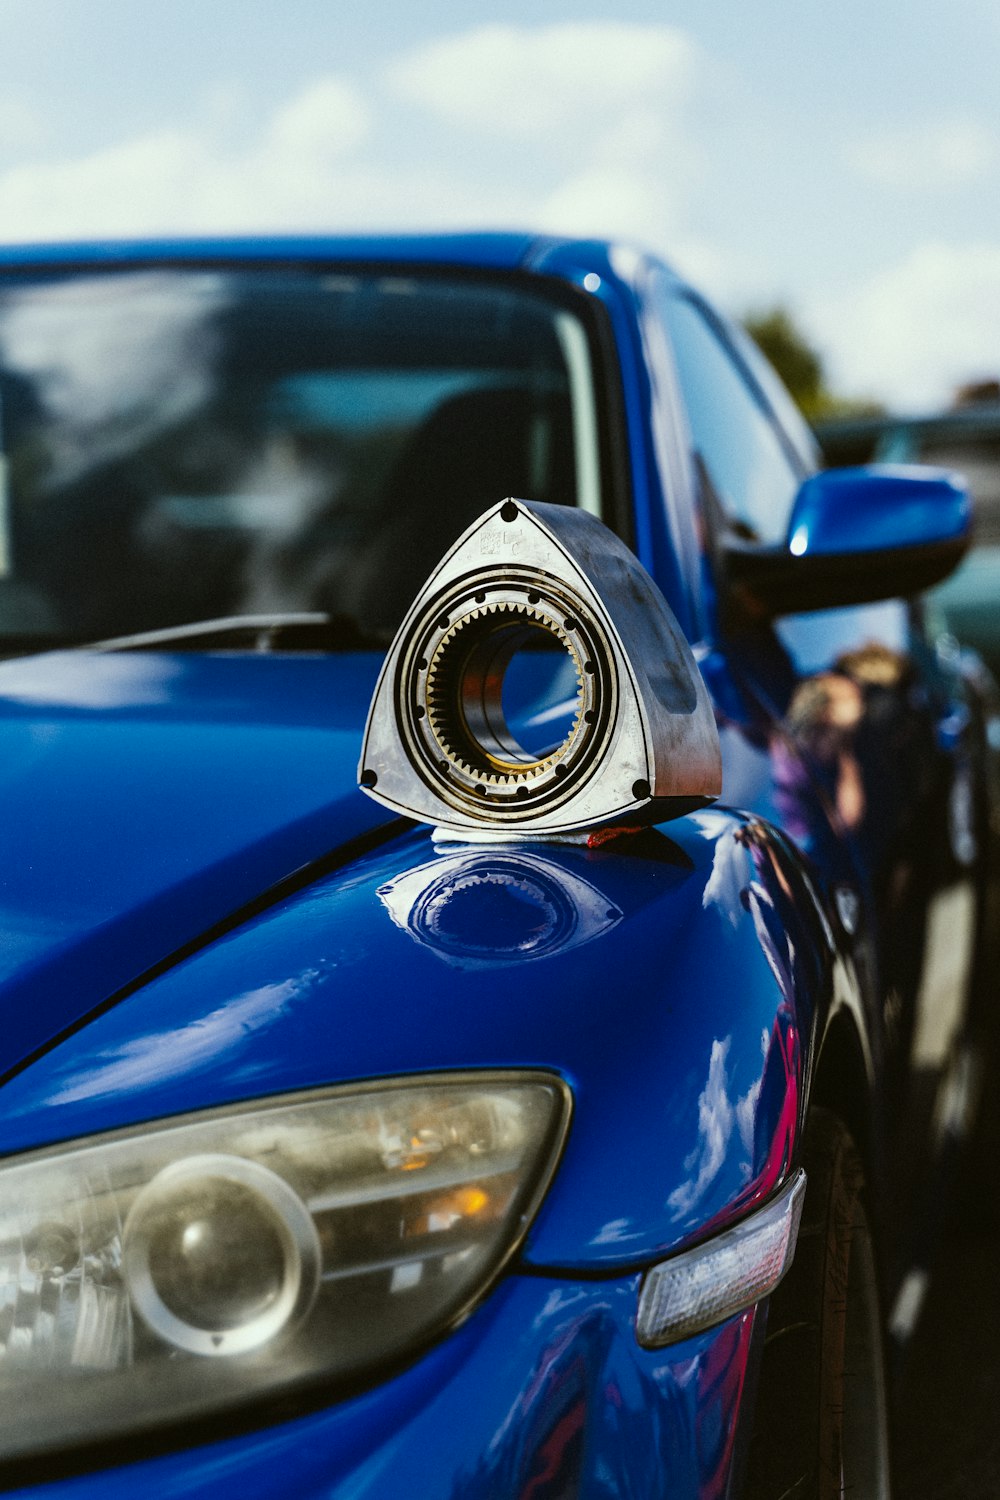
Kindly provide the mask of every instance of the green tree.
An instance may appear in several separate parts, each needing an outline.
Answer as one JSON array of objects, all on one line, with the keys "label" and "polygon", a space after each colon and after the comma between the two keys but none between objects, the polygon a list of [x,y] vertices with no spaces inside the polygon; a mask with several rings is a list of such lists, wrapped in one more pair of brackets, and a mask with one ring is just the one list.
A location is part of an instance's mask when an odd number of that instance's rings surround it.
[{"label": "green tree", "polygon": [[785,308],[775,307],[749,314],[744,319],[744,326],[779,375],[806,418],[811,422],[833,417],[876,415],[882,410],[879,404],[867,399],[837,396],[828,388],[822,357],[811,344]]}]

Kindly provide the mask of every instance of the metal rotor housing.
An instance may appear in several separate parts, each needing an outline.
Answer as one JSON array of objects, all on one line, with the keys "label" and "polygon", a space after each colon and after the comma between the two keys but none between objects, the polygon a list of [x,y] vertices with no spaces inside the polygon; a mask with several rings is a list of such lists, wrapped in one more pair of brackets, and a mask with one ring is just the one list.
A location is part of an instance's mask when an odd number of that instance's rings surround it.
[{"label": "metal rotor housing", "polygon": [[[694,659],[663,597],[632,553],[593,516],[565,507],[508,499],[481,516],[456,542],[420,591],[389,650],[371,706],[358,776],[364,790],[395,809],[461,837],[516,839],[574,834],[617,819],[666,819],[712,799],[719,791],[720,763],[714,717]],[[512,659],[534,648],[556,653],[576,693],[553,743],[526,742],[508,723],[504,687]]]}]

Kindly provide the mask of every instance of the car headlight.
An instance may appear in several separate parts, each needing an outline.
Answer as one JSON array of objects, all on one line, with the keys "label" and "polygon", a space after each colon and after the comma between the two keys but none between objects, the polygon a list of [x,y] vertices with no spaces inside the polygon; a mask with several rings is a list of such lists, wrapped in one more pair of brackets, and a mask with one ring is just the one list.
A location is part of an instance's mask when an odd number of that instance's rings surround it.
[{"label": "car headlight", "polygon": [[516,1247],[550,1179],[568,1122],[568,1091],[550,1076],[490,1074],[334,1090],[176,1120],[22,1156],[0,1167],[0,1455],[11,1457],[170,1423],[317,1381],[350,1381],[411,1355],[466,1314]]}]

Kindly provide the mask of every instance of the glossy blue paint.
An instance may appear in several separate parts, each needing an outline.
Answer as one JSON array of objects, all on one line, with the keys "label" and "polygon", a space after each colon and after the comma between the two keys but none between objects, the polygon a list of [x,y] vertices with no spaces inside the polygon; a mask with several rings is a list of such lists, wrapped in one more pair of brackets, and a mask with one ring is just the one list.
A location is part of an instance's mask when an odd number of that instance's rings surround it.
[{"label": "glossy blue paint", "polygon": [[342,1400],[318,1412],[230,1439],[144,1461],[10,1492],[39,1500],[117,1500],[118,1496],[208,1497],[232,1486],[247,1500],[282,1494],[316,1500],[336,1494],[366,1500],[506,1500],[515,1495],[550,1500],[569,1494],[701,1500],[729,1495],[747,1433],[740,1402],[754,1356],[755,1314],[740,1315],[711,1332],[660,1352],[639,1349],[633,1332],[638,1276],[595,1283],[515,1275],[507,1279],[457,1333],[375,1390]]},{"label": "glossy blue paint", "polygon": [[531,1067],[558,1071],[574,1089],[574,1118],[562,1166],[526,1247],[530,1264],[603,1270],[648,1263],[766,1197],[790,1167],[803,1088],[803,1049],[813,1027],[827,962],[822,929],[808,900],[788,898],[801,879],[793,857],[759,825],[714,811],[639,837],[633,851],[550,848],[436,853],[423,831],[391,844],[300,891],[120,1003],[6,1085],[3,1149],[23,1149],[201,1106],[363,1078],[472,1067]]},{"label": "glossy blue paint", "polygon": [[957,542],[969,535],[973,513],[968,492],[958,477],[940,469],[886,465],[822,471],[806,480],[796,498],[789,528],[789,547],[796,556],[808,557],[883,552],[887,554],[897,549]]},{"label": "glossy blue paint", "polygon": [[0,1010],[3,1038],[1,1074],[138,975],[293,872],[388,820],[354,785],[358,739],[380,660],[374,655],[298,658],[67,652],[0,663],[0,795],[5,809],[0,828]]},{"label": "glossy blue paint", "polygon": [[357,263],[420,264],[468,266],[496,270],[515,270],[538,241],[535,235],[511,233],[458,233],[366,236],[327,236],[323,235],[161,238],[0,246],[0,269],[57,269],[69,266],[102,268],[167,262],[171,263],[222,264],[254,262],[266,264],[321,264],[332,260]]}]

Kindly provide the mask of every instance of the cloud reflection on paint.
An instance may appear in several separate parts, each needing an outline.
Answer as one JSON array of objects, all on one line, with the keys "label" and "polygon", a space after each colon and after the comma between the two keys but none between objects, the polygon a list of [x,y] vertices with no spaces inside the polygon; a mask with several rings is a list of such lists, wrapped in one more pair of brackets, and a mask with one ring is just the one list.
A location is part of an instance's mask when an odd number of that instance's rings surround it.
[{"label": "cloud reflection on paint", "polygon": [[185,668],[179,663],[151,654],[126,654],[89,655],[82,670],[81,657],[75,653],[65,652],[4,662],[0,682],[0,713],[4,703],[47,706],[56,709],[98,710],[155,706],[175,702],[174,684]]},{"label": "cloud reflection on paint", "polygon": [[704,907],[715,906],[734,928],[738,927],[742,918],[741,894],[747,884],[747,863],[744,849],[732,831],[728,831],[716,840],[713,855],[712,869],[703,891],[702,903]]},{"label": "cloud reflection on paint", "polygon": [[228,1054],[235,1056],[240,1044],[269,1026],[316,981],[320,971],[314,968],[281,983],[266,985],[237,997],[189,1025],[180,1029],[147,1033],[102,1054],[95,1066],[80,1074],[50,1096],[48,1103],[58,1105],[145,1089],[173,1077],[186,1078]]},{"label": "cloud reflection on paint", "polygon": [[[763,1069],[744,1094],[733,1097],[728,1069],[732,1037],[712,1042],[707,1080],[698,1100],[698,1140],[684,1161],[685,1170],[693,1174],[669,1195],[667,1202],[675,1222],[685,1219],[703,1199],[727,1162],[735,1130],[748,1156],[752,1153],[754,1134],[754,1118],[762,1083]],[[750,1159],[740,1163],[740,1174],[744,1182],[750,1181],[752,1170]],[[762,1038],[762,1053],[766,1059],[768,1039],[766,1031]]]}]

